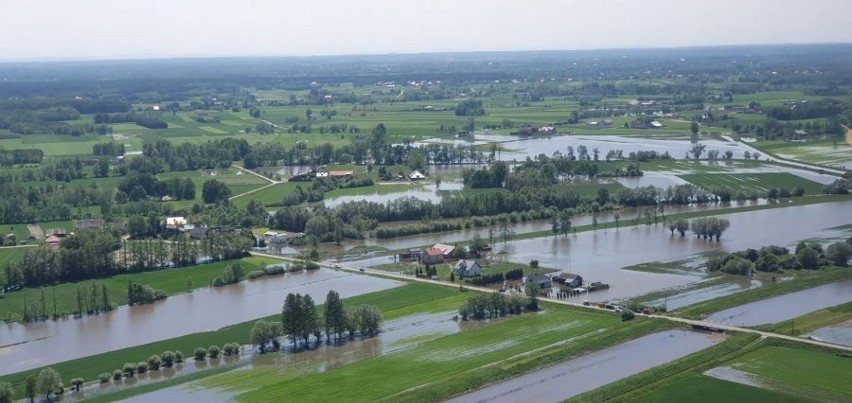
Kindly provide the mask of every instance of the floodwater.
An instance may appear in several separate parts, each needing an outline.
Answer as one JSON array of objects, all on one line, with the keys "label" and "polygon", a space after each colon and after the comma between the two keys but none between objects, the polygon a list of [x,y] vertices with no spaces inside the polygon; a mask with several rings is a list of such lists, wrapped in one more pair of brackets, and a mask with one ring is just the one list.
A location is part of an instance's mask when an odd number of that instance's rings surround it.
[{"label": "floodwater", "polygon": [[[689,140],[665,139],[655,139],[607,135],[599,136],[570,135],[566,136],[541,137],[520,139],[501,143],[504,147],[510,150],[500,152],[500,159],[508,161],[515,160],[521,161],[528,157],[534,157],[540,154],[550,156],[556,151],[566,154],[569,146],[573,147],[575,155],[579,156],[578,147],[582,145],[587,148],[589,156],[593,159],[593,151],[596,147],[600,152],[599,159],[604,160],[607,153],[611,150],[621,150],[626,158],[630,152],[645,151],[668,152],[673,158],[680,159],[684,158],[694,145]],[[741,158],[743,151],[736,143],[707,139],[699,142],[706,146],[705,152],[713,150],[719,151],[723,155],[725,151],[731,150],[737,158]]]},{"label": "floodwater", "polygon": [[575,359],[505,381],[449,400],[454,403],[481,402],[516,402],[520,401],[553,402],[561,401],[693,353],[711,346],[722,339],[719,335],[713,336],[705,333],[682,330],[672,330],[652,334]]},{"label": "floodwater", "polygon": [[809,336],[814,339],[830,343],[848,346],[852,347],[852,320],[848,320],[842,323],[818,329],[810,333]]},{"label": "floodwater", "polygon": [[665,306],[667,310],[673,310],[697,303],[702,302],[754,288],[761,287],[761,282],[754,280],[750,281],[745,281],[738,283],[727,283],[709,286],[691,290],[680,293],[664,298],[645,302],[645,304],[653,306]]},{"label": "floodwater", "polygon": [[669,230],[662,225],[651,225],[625,226],[626,222],[622,218],[622,227],[618,232],[611,228],[562,237],[551,237],[514,241],[506,247],[499,243],[494,244],[494,250],[509,249],[509,261],[527,265],[531,260],[539,260],[541,266],[579,274],[588,282],[599,281],[610,284],[612,288],[581,297],[600,301],[608,299],[621,299],[695,282],[696,277],[676,274],[661,274],[624,270],[620,268],[647,262],[679,260],[688,258],[701,253],[717,251],[735,251],[773,244],[782,245],[791,245],[803,239],[837,237],[842,235],[841,231],[825,229],[852,222],[852,201],[839,202],[771,209],[720,215],[731,222],[731,228],[723,234],[721,242],[699,239],[689,234],[685,237],[671,236]]},{"label": "floodwater", "polygon": [[124,402],[136,402],[140,403],[147,402],[171,402],[194,403],[223,403],[232,401],[231,396],[226,392],[219,390],[213,390],[197,387],[191,387],[184,385],[180,385],[172,387],[166,388],[125,399]]},{"label": "floodwater", "polygon": [[387,203],[405,197],[413,197],[425,201],[430,201],[434,203],[439,203],[444,195],[448,192],[461,190],[464,185],[460,182],[444,182],[438,188],[434,183],[426,184],[422,187],[389,193],[381,193],[377,191],[373,194],[353,195],[342,196],[334,198],[324,199],[325,206],[331,208],[347,202],[360,201],[365,201],[379,203]]},{"label": "floodwater", "polygon": [[109,313],[81,318],[25,324],[0,324],[0,356],[0,376],[55,363],[194,333],[214,330],[230,325],[279,313],[287,293],[308,293],[316,301],[323,301],[329,290],[337,290],[343,298],[391,288],[400,285],[396,281],[336,271],[321,269],[258,279],[220,288],[203,288],[189,294],[176,295],[152,304],[131,307],[123,306]]},{"label": "floodwater", "polygon": [[790,293],[724,310],[708,316],[707,321],[715,322],[737,326],[754,326],[758,325],[776,323],[795,318],[817,310],[823,309],[852,301],[852,279],[840,282],[834,283]]},{"label": "floodwater", "polygon": [[[449,243],[461,242],[472,239],[477,234],[487,242],[491,242],[490,227],[480,227],[447,232],[381,239],[377,238],[355,241],[343,241],[348,248],[358,245],[378,246],[391,250],[405,249],[438,243]],[[753,202],[749,201],[741,202],[677,206],[666,206],[665,214],[667,215],[698,211],[705,211],[735,207],[758,205],[765,205],[765,199]],[[621,229],[630,228],[630,221],[640,215],[649,208],[640,207],[638,208],[627,208],[616,211],[607,211],[599,213],[597,217],[599,223],[606,223],[614,229],[615,213],[620,215],[620,224]],[[551,223],[547,220],[532,221],[510,224],[510,228],[518,235],[527,233],[551,230]],[[593,214],[586,214],[571,217],[572,226],[590,225],[593,221]],[[499,240],[499,229],[496,225],[493,229],[495,242]]]}]

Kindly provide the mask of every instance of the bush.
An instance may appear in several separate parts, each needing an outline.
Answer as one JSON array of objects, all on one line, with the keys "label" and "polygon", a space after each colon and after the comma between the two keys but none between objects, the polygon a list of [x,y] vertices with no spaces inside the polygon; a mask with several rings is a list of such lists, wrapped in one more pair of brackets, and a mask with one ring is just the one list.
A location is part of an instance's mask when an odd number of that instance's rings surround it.
[{"label": "bush", "polygon": [[184,362],[184,357],[181,351],[180,352],[179,350],[174,352],[175,359],[175,363],[180,363]]},{"label": "bush", "polygon": [[146,373],[148,369],[148,365],[147,362],[143,361],[137,363],[137,371],[139,374]]},{"label": "bush", "polygon": [[113,380],[121,380],[123,375],[123,371],[121,369],[117,369],[113,372],[112,376]]},{"label": "bush", "polygon": [[127,377],[133,377],[135,374],[137,369],[136,364],[132,363],[126,363],[123,368],[123,372],[126,378]]},{"label": "bush", "polygon": [[194,350],[194,359],[197,361],[201,361],[206,359],[207,354],[207,350],[202,347],[199,347]]},{"label": "bush", "polygon": [[286,273],[286,267],[283,265],[271,265],[264,268],[263,267],[263,272],[267,275],[275,275],[282,274]]},{"label": "bush", "polygon": [[161,365],[165,368],[169,368],[173,366],[175,362],[175,355],[173,352],[169,351],[165,351],[160,355]]},{"label": "bush", "polygon": [[632,310],[628,309],[626,309],[622,312],[621,317],[622,321],[627,321],[632,320],[636,317]]},{"label": "bush", "polygon": [[248,274],[248,278],[251,280],[266,276],[267,274],[265,271],[261,270],[255,270],[257,271],[253,271]]},{"label": "bush", "polygon": [[211,359],[215,359],[219,358],[220,350],[219,346],[213,345],[208,348],[208,352],[209,356]]},{"label": "bush", "polygon": [[150,357],[147,361],[148,365],[148,368],[153,371],[159,370],[161,365],[161,357],[155,354]]},{"label": "bush", "polygon": [[235,343],[226,343],[223,347],[223,354],[226,356],[237,355],[239,354],[240,346],[239,344],[234,342]]},{"label": "bush", "polygon": [[99,375],[99,379],[100,383],[105,383],[110,381],[111,376],[108,372],[104,372]]},{"label": "bush", "polygon": [[84,381],[83,379],[78,377],[71,380],[71,384],[73,389],[76,391],[80,391],[81,386],[83,385]]}]

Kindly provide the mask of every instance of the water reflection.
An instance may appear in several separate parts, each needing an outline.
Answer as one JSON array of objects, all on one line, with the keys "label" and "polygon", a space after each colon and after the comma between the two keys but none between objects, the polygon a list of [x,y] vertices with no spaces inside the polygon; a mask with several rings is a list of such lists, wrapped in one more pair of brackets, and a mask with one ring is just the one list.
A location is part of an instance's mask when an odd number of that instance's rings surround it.
[{"label": "water reflection", "polygon": [[337,290],[343,298],[392,288],[400,284],[396,281],[329,270],[317,270],[279,276],[267,277],[226,287],[201,289],[189,294],[177,295],[156,303],[137,307],[124,306],[102,315],[21,325],[17,323],[0,325],[0,343],[9,346],[0,348],[0,376],[55,363],[194,333],[214,330],[230,325],[279,313],[286,293],[294,292],[310,294],[315,301],[322,301],[329,290]]}]

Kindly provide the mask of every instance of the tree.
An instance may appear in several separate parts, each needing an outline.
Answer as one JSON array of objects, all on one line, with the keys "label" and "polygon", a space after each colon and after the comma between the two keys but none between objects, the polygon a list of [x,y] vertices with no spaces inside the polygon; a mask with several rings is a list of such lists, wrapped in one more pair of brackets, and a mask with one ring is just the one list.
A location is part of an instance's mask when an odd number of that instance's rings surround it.
[{"label": "tree", "polygon": [[49,399],[51,394],[56,393],[62,383],[59,373],[51,367],[49,367],[40,371],[38,378],[39,389],[46,399]]},{"label": "tree", "polygon": [[468,249],[471,254],[475,256],[481,256],[481,252],[487,248],[487,244],[477,232],[473,237],[470,244],[468,245]]},{"label": "tree", "polygon": [[164,368],[170,368],[174,365],[175,361],[175,354],[171,351],[164,351],[160,356],[161,363]]},{"label": "tree", "polygon": [[202,198],[205,203],[214,203],[228,199],[231,195],[230,189],[222,182],[214,179],[210,179],[205,181],[202,188]]},{"label": "tree", "polygon": [[194,359],[197,361],[202,361],[206,359],[207,355],[207,351],[205,348],[201,347],[197,347],[194,351]]},{"label": "tree", "polygon": [[[80,391],[80,389],[84,382],[83,378],[78,377],[71,380],[72,389],[78,392]],[[2,399],[0,399],[0,402],[2,402]]]},{"label": "tree", "polygon": [[848,266],[848,262],[852,256],[852,245],[846,242],[836,242],[829,245],[826,250],[825,255],[832,263],[838,266],[844,267]]},{"label": "tree", "polygon": [[800,266],[805,269],[814,269],[818,268],[819,264],[819,253],[814,249],[810,247],[805,247],[796,253],[796,258]]},{"label": "tree", "polygon": [[[256,322],[251,331],[250,336],[251,343],[259,347],[261,353],[265,353],[269,344],[275,345],[275,342],[281,334],[281,327],[280,323],[269,321],[261,321]],[[236,353],[239,349],[239,346],[236,347]]]},{"label": "tree", "polygon": [[208,349],[208,353],[211,359],[218,359],[220,354],[220,347],[215,345],[211,345]]},{"label": "tree", "polygon": [[697,143],[698,140],[699,124],[697,121],[693,120],[690,125],[691,137],[692,144],[693,143]]},{"label": "tree", "polygon": [[290,339],[294,346],[298,346],[298,337],[303,319],[301,317],[301,310],[299,294],[290,293],[285,297],[285,301],[282,310],[282,330],[284,335]]},{"label": "tree", "polygon": [[345,330],[345,309],[338,293],[334,290],[330,290],[327,295],[324,307],[324,316],[326,335],[330,339],[332,334],[333,336],[338,339]]},{"label": "tree", "polygon": [[159,355],[154,354],[147,360],[148,366],[149,369],[153,371],[159,370],[162,363],[161,359]]},{"label": "tree", "polygon": [[37,380],[35,375],[31,375],[26,378],[25,385],[25,393],[26,397],[30,399],[31,403],[33,402],[37,392]]},{"label": "tree", "polygon": [[706,144],[697,143],[691,148],[690,152],[693,156],[695,160],[699,160],[701,156],[706,148]]},{"label": "tree", "polygon": [[619,228],[619,223],[620,215],[617,211],[614,215],[614,216],[615,223],[616,227],[617,232]]},{"label": "tree", "polygon": [[7,382],[0,382],[0,403],[10,403],[14,402],[15,391],[13,385]]},{"label": "tree", "polygon": [[690,222],[684,219],[680,219],[674,222],[674,229],[678,231],[680,233],[681,237],[685,237],[685,233],[690,227]]},{"label": "tree", "polygon": [[485,115],[486,112],[484,108],[481,100],[468,99],[458,103],[455,109],[456,116],[480,116]]}]

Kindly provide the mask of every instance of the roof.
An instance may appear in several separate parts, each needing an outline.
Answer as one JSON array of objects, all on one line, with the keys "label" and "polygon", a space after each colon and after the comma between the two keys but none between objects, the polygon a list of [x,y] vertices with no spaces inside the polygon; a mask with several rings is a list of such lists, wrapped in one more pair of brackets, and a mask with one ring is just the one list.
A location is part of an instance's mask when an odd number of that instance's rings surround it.
[{"label": "roof", "polygon": [[82,220],[75,220],[75,228],[78,230],[97,228],[104,225],[104,219],[84,219]]},{"label": "roof", "polygon": [[479,262],[462,259],[461,259],[456,263],[455,267],[456,269],[463,268],[466,270],[471,268],[475,266],[479,266],[478,263]]},{"label": "roof", "polygon": [[339,176],[349,176],[354,175],[354,171],[350,171],[330,171],[328,172],[330,176],[336,177]]},{"label": "roof", "polygon": [[433,248],[427,248],[426,250],[426,254],[430,256],[443,256],[443,250],[437,248],[431,247]]},{"label": "roof", "polygon": [[425,179],[425,175],[420,172],[419,170],[416,170],[409,174],[409,179]]},{"label": "roof", "polygon": [[562,279],[573,279],[579,277],[581,275],[563,272],[554,277]]},{"label": "roof", "polygon": [[166,220],[166,225],[169,226],[177,226],[186,224],[186,222],[185,218],[181,216],[176,216],[178,217],[167,217]]},{"label": "roof", "polygon": [[443,255],[448,255],[454,251],[455,247],[456,246],[438,243],[433,246],[433,248],[441,250]]},{"label": "roof", "polygon": [[61,241],[62,240],[58,237],[54,235],[51,235],[46,238],[46,243],[60,243]]}]

